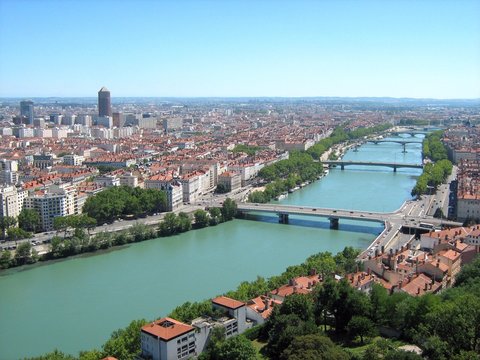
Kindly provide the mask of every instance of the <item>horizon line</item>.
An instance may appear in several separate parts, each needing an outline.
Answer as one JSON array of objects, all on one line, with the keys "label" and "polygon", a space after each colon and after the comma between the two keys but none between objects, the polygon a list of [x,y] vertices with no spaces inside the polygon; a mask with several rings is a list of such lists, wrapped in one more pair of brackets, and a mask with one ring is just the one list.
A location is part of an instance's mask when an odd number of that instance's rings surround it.
[{"label": "horizon line", "polygon": [[[385,99],[408,100],[472,100],[480,101],[480,97],[470,97],[448,98],[422,97],[410,97],[380,96],[277,96],[273,95],[259,96],[150,96],[152,95],[145,96],[137,95],[133,96],[127,95],[122,95],[120,96],[111,96],[112,100],[116,98],[146,98],[159,99],[163,98],[168,99],[214,99],[218,98],[223,99],[299,99]],[[63,99],[76,98],[89,98],[96,99],[98,96],[87,96],[83,95],[67,96],[0,96],[0,99],[39,99],[59,98]]]}]

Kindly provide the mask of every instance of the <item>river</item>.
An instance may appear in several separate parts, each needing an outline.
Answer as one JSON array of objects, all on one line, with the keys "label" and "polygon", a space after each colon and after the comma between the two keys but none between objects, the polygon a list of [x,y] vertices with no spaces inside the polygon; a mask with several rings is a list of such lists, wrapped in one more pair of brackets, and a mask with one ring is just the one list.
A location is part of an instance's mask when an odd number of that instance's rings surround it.
[{"label": "river", "polygon": [[[239,220],[167,238],[161,238],[113,249],[109,251],[0,272],[0,359],[6,360],[38,355],[55,349],[74,354],[81,350],[100,347],[115,329],[126,326],[133,319],[152,319],[164,316],[176,306],[184,302],[206,299],[235,288],[242,280],[254,280],[257,275],[268,277],[282,272],[287,266],[303,262],[308,256],[321,251],[337,252],[348,246],[365,249],[382,229],[381,224],[358,222],[340,222],[340,230],[329,230],[328,221],[291,216],[289,225],[278,224],[276,217],[256,216],[257,221]],[[282,203],[378,211],[391,211],[399,208],[403,201],[409,198],[417,176],[422,172],[418,169],[399,169],[395,174],[391,168],[357,166],[331,170],[328,176],[288,196]],[[407,153],[402,153],[402,146],[394,143],[370,144],[361,145],[358,152],[348,151],[343,159],[350,160],[421,163],[421,144],[407,144]]]}]

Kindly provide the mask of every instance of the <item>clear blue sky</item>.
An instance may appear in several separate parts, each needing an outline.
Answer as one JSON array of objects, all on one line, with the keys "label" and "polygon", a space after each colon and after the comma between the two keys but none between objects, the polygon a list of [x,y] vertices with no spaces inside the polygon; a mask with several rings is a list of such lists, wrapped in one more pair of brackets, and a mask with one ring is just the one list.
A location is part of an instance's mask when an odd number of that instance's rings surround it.
[{"label": "clear blue sky", "polygon": [[96,0],[0,0],[0,96],[34,97],[39,96],[95,96],[102,85],[108,87],[114,96],[371,96],[454,98],[480,98],[480,0],[456,0],[352,1],[342,0],[318,1],[216,0],[212,1]]}]

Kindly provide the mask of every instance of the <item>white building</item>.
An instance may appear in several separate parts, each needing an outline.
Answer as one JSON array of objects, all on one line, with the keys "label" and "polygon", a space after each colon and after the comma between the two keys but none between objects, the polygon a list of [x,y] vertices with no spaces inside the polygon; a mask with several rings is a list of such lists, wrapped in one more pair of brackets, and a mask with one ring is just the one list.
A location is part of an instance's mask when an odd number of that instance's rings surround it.
[{"label": "white building", "polygon": [[158,360],[169,360],[186,359],[196,357],[197,353],[196,348],[195,333],[195,329],[191,326],[170,318],[166,317],[146,325],[141,328],[141,357],[145,359]]},{"label": "white building", "polygon": [[169,179],[162,175],[156,175],[144,181],[144,185],[145,189],[152,189],[161,190],[166,192],[167,200],[167,206],[166,210],[171,211],[176,209],[182,204],[183,200],[183,185],[173,179]]},{"label": "white building", "polygon": [[34,129],[32,128],[27,128],[23,127],[18,130],[19,131],[18,134],[19,134],[18,137],[21,138],[27,138],[34,137]]},{"label": "white building", "polygon": [[91,115],[84,114],[79,114],[76,118],[75,120],[75,124],[79,124],[84,126],[91,127],[92,125],[92,119]]},{"label": "white building", "polygon": [[53,128],[52,131],[52,137],[55,138],[59,138],[57,139],[63,138],[67,138],[68,134],[68,133],[66,129],[58,128]]},{"label": "white building", "polygon": [[39,128],[35,128],[34,131],[34,135],[35,137],[44,138],[50,138],[53,136],[52,129]]},{"label": "white building", "polygon": [[104,187],[107,187],[120,186],[120,180],[117,176],[113,175],[104,175],[102,176],[97,176],[94,180],[95,183],[100,185]]},{"label": "white building", "polygon": [[16,218],[19,214],[21,210],[21,206],[20,208],[18,202],[17,190],[15,186],[0,186],[0,217],[4,217],[8,216]]},{"label": "white building", "polygon": [[83,161],[86,159],[82,156],[73,154],[68,154],[70,155],[65,155],[63,158],[63,163],[66,165],[75,166],[79,166],[83,164]]},{"label": "white building", "polygon": [[24,208],[36,210],[40,216],[42,231],[49,231],[53,229],[53,222],[55,217],[72,215],[79,212],[76,202],[76,190],[71,186],[61,186],[53,185],[45,190],[30,194],[24,201]]},{"label": "white building", "polygon": [[18,162],[15,160],[0,159],[0,185],[5,184],[10,185],[14,185],[17,183],[18,179]]},{"label": "white building", "polygon": [[129,172],[122,175],[119,180],[120,181],[120,185],[123,185],[133,187],[137,187],[138,185],[138,177],[134,175],[130,172]]}]

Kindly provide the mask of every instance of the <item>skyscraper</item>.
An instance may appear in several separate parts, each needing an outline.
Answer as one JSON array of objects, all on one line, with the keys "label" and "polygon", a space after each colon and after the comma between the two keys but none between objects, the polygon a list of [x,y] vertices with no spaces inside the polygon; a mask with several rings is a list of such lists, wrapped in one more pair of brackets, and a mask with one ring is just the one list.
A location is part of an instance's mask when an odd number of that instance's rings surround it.
[{"label": "skyscraper", "polygon": [[22,118],[26,118],[26,122],[31,125],[33,124],[34,114],[34,105],[33,101],[29,100],[25,100],[20,102],[20,115]]},{"label": "skyscraper", "polygon": [[105,87],[103,87],[99,90],[98,95],[98,101],[99,117],[112,116],[111,102],[109,90]]}]

